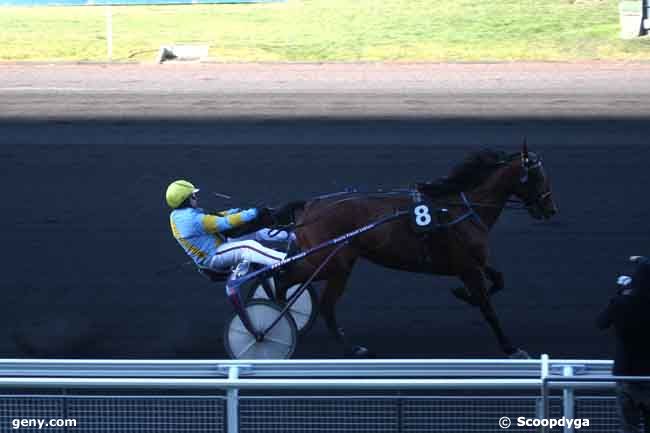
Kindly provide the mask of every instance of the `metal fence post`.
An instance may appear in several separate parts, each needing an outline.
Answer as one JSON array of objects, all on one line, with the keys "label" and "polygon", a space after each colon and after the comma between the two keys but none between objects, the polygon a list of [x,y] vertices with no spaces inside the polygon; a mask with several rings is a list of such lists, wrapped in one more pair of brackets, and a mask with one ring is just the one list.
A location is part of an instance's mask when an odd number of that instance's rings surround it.
[{"label": "metal fence post", "polygon": [[[566,419],[571,420],[575,419],[575,391],[569,387],[565,387],[563,390],[563,415]],[[573,377],[574,373],[574,368],[570,365],[564,365],[562,373],[564,377]],[[564,433],[574,433],[574,427],[572,423],[571,426],[565,425],[563,429]]]},{"label": "metal fence post", "polygon": [[[548,386],[546,380],[549,374],[549,358],[548,354],[541,354],[541,371],[540,375],[541,383],[541,393],[542,403],[541,408],[540,419],[548,418],[549,409]],[[541,431],[543,433],[547,432],[546,426],[542,426]]]},{"label": "metal fence post", "polygon": [[[62,401],[63,407],[63,414],[62,419],[68,419],[68,398],[66,398],[67,394],[67,391],[64,387],[61,391],[63,398],[63,403]],[[68,433],[69,432],[67,424],[64,427],[64,433]]]},{"label": "metal fence post", "polygon": [[402,392],[398,390],[397,396],[398,394],[397,406],[398,428],[398,433],[403,433],[404,429],[403,414],[403,403]]},{"label": "metal fence post", "polygon": [[[227,389],[227,433],[239,433],[239,410],[238,406],[239,390],[235,388]],[[228,372],[228,379],[231,381],[237,381],[239,377],[239,366],[230,366]]]}]

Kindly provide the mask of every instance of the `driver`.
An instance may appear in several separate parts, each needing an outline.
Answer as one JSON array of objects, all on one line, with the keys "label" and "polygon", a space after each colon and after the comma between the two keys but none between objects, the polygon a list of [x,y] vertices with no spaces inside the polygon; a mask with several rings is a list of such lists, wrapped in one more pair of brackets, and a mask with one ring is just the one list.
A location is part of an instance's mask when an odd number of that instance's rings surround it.
[{"label": "driver", "polygon": [[191,183],[185,180],[176,180],[167,187],[166,194],[166,203],[173,209],[170,215],[170,225],[174,237],[185,251],[199,267],[208,268],[217,271],[226,271],[243,261],[269,266],[285,258],[285,254],[263,246],[254,239],[261,236],[248,236],[248,239],[231,239],[226,236],[228,232],[246,225],[261,225],[270,212],[267,208],[231,209],[211,214],[198,207],[198,189]]}]

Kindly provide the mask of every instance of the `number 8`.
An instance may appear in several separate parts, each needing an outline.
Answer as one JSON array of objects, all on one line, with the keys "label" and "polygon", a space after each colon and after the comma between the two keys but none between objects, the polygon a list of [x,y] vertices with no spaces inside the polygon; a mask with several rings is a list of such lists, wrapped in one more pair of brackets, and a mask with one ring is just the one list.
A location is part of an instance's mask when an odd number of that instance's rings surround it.
[{"label": "number 8", "polygon": [[426,226],[430,224],[432,219],[429,213],[429,208],[425,205],[419,205],[414,208],[415,219],[417,226]]}]

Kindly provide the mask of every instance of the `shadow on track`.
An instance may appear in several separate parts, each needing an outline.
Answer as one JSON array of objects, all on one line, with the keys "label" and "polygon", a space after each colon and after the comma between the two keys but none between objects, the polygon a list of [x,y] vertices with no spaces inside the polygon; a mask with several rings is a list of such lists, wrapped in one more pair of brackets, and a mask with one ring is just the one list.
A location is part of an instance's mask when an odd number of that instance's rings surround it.
[{"label": "shadow on track", "polygon": [[[628,255],[648,250],[650,206],[646,199],[647,167],[650,163],[650,123],[647,118],[617,119],[454,118],[450,119],[203,119],[184,121],[169,119],[123,119],[93,120],[62,119],[0,120],[0,165],[5,185],[0,230],[4,246],[0,287],[4,297],[1,309],[0,356],[97,357],[223,357],[222,326],[231,313],[221,287],[210,285],[189,267],[160,278],[155,271],[186,260],[170,236],[163,193],[166,183],[181,176],[191,178],[205,189],[225,192],[236,197],[234,204],[216,199],[210,206],[270,204],[353,187],[367,189],[399,187],[443,173],[466,153],[486,145],[513,152],[526,134],[531,146],[540,151],[554,180],[554,190],[562,213],[554,223],[532,223],[525,215],[507,214],[496,227],[494,260],[508,275],[507,288],[493,299],[505,326],[533,353],[548,352],[557,357],[610,357],[592,318],[613,291],[613,280]],[[478,313],[448,295],[453,283],[442,279],[434,291],[424,279],[363,264],[353,275],[338,312],[352,336],[366,341],[383,357],[475,357],[500,356]],[[320,357],[339,352],[329,344],[324,325],[320,324],[299,345],[298,357]]]}]

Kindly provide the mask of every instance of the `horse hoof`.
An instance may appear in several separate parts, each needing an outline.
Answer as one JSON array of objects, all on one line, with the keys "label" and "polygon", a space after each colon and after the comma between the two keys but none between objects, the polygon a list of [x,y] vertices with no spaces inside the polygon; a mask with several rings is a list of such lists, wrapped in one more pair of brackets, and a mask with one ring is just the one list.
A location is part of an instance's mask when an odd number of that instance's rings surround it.
[{"label": "horse hoof", "polygon": [[368,358],[372,357],[371,352],[366,348],[362,346],[355,346],[348,350],[346,354],[348,357],[355,358]]},{"label": "horse hoof", "polygon": [[511,359],[531,359],[530,355],[524,350],[520,348],[519,348],[507,356]]}]

